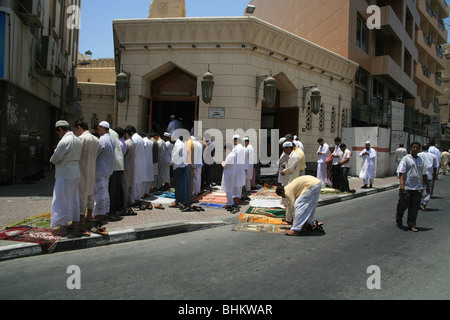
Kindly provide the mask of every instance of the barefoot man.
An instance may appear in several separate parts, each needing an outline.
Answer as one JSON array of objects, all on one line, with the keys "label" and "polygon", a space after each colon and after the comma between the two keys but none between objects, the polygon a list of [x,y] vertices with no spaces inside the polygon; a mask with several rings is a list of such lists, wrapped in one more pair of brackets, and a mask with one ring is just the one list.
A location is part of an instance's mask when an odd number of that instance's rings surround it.
[{"label": "barefoot man", "polygon": [[[301,176],[295,179],[285,187],[281,186],[277,188],[276,193],[285,200],[287,212],[286,221],[282,224],[287,225],[293,225],[290,230],[286,231],[286,235],[290,235],[297,236],[303,228],[305,224],[313,229],[321,225],[321,223],[314,223],[314,216],[323,182],[313,176],[305,175],[306,176]],[[292,217],[292,212],[294,212],[294,217]]]}]

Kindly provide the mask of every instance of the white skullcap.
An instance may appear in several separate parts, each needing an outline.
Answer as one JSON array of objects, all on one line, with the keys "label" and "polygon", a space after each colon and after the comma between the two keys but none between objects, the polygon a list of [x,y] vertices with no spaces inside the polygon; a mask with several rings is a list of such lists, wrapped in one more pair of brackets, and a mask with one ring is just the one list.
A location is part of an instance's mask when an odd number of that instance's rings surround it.
[{"label": "white skullcap", "polygon": [[99,126],[101,126],[105,128],[109,129],[110,127],[109,123],[105,121],[103,121],[99,123]]},{"label": "white skullcap", "polygon": [[244,137],[243,141],[244,140],[245,141],[249,141],[249,138],[248,137]]},{"label": "white skullcap", "polygon": [[293,146],[292,142],[288,141],[289,142],[284,142],[283,147],[293,147]]},{"label": "white skullcap", "polygon": [[60,127],[68,127],[70,126],[68,122],[65,120],[60,120],[56,122],[55,127],[55,128]]},{"label": "white skullcap", "polygon": [[235,135],[234,134],[233,139],[238,139],[241,137],[239,135]]},{"label": "white skullcap", "polygon": [[298,138],[295,134],[293,138],[294,138],[295,141],[297,138]]},{"label": "white skullcap", "polygon": [[370,141],[367,140],[366,142],[365,140],[365,144],[370,144]]},{"label": "white skullcap", "polygon": [[165,137],[171,137],[170,133],[166,132],[164,134]]},{"label": "white skullcap", "polygon": [[175,119],[177,117],[175,115],[171,115],[170,118]]},{"label": "white skullcap", "polygon": [[279,140],[279,144],[282,145],[286,140],[286,138],[284,137]]}]

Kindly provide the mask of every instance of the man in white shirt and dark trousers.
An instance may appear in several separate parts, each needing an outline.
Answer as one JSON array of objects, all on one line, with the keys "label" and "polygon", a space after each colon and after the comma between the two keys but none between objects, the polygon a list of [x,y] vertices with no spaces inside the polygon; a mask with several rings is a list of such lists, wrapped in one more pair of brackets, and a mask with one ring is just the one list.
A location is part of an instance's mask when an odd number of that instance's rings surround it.
[{"label": "man in white shirt and dark trousers", "polygon": [[345,144],[340,144],[340,148],[342,152],[340,158],[341,169],[340,167],[341,175],[341,189],[339,189],[343,192],[352,192],[350,189],[348,180],[348,176],[350,168],[350,159],[352,154],[350,150],[347,149]]},{"label": "man in white shirt and dark trousers", "polygon": [[396,220],[397,226],[402,227],[402,223],[404,212],[408,207],[408,216],[407,221],[408,229],[415,232],[419,232],[416,226],[416,221],[422,196],[423,189],[426,187],[426,192],[430,193],[430,186],[427,175],[426,160],[418,155],[420,148],[420,143],[416,142],[412,142],[410,150],[411,153],[403,158],[398,168],[400,184],[399,191],[399,198],[396,211]]},{"label": "man in white shirt and dark trousers", "polygon": [[341,164],[339,163],[341,154],[342,152],[340,148],[341,141],[341,137],[337,137],[334,139],[335,145],[335,149],[333,153],[332,154],[333,159],[332,162],[332,180],[333,188],[339,190],[340,190],[341,186],[340,176],[341,174],[340,172]]}]

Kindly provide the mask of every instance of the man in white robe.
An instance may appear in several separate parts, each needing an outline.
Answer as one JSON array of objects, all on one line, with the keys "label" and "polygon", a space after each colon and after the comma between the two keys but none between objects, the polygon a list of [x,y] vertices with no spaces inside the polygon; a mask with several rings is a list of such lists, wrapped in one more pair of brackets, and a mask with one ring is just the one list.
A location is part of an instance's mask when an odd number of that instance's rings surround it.
[{"label": "man in white robe", "polygon": [[96,168],[94,191],[94,209],[92,215],[92,217],[88,214],[85,221],[91,221],[93,217],[104,217],[110,212],[109,179],[114,172],[115,160],[115,144],[109,133],[109,122],[103,121],[98,124],[98,131],[100,135],[99,144],[99,148],[97,153]]},{"label": "man in white robe", "polygon": [[174,131],[183,127],[182,122],[177,119],[175,115],[170,115],[171,121],[168,126],[166,132],[169,132],[167,133],[172,134]]},{"label": "man in white robe", "polygon": [[135,159],[134,170],[133,193],[133,202],[139,202],[145,193],[144,183],[146,179],[147,175],[147,169],[146,156],[144,142],[141,136],[137,133],[135,128],[132,126],[130,126],[130,129],[133,134],[132,139],[135,145]]},{"label": "man in white robe", "polygon": [[55,165],[55,185],[54,185],[51,216],[51,228],[60,227],[60,228],[52,232],[56,236],[66,236],[68,232],[67,226],[70,221],[74,222],[78,222],[80,218],[79,186],[80,176],[79,162],[82,152],[82,145],[80,141],[70,129],[68,122],[64,120],[58,120],[55,125],[56,131],[61,140],[59,142],[50,160],[51,163]]},{"label": "man in white robe", "polygon": [[329,145],[321,138],[320,137],[317,141],[320,145],[317,151],[318,156],[317,165],[317,178],[323,182],[323,184],[326,184],[327,176],[327,166],[326,159],[329,153]]},{"label": "man in white robe", "polygon": [[405,149],[403,144],[399,144],[399,148],[398,148],[395,153],[396,169],[396,173],[398,177],[398,167],[400,163],[403,158],[404,157],[408,154],[406,149]]},{"label": "man in white robe", "polygon": [[159,188],[164,186],[168,187],[170,183],[170,163],[172,146],[169,140],[170,138],[170,134],[166,132],[162,137],[158,137],[157,144],[158,142],[159,151],[158,155],[159,157],[158,170],[159,170],[157,186]]},{"label": "man in white robe", "polygon": [[194,161],[191,165],[193,168],[193,188],[192,195],[195,196],[201,193],[201,175],[203,164],[202,158],[203,154],[203,147],[201,142],[196,137],[192,136],[191,135],[192,142],[193,140],[194,154]]},{"label": "man in white robe", "polygon": [[236,204],[241,204],[242,190],[246,183],[245,166],[245,150],[239,135],[234,135],[233,138],[234,142],[234,146],[233,151],[236,155],[235,159],[236,171],[235,188],[234,186],[233,197]]},{"label": "man in white robe", "polygon": [[[429,146],[429,152],[435,155],[438,161],[439,165],[436,176],[436,180],[438,180],[439,173],[441,160],[441,153],[439,149],[435,146],[435,141],[436,140],[432,139],[428,142]],[[431,194],[433,194],[434,186],[433,187],[431,190]]]},{"label": "man in white robe", "polygon": [[283,144],[283,148],[284,152],[287,156],[286,160],[284,164],[284,169],[280,173],[283,177],[283,186],[287,186],[293,180],[300,176],[301,166],[301,161],[300,157],[293,149],[293,142],[288,141]]},{"label": "man in white robe", "polygon": [[94,208],[94,196],[95,174],[97,154],[99,147],[99,142],[98,138],[91,134],[88,129],[88,124],[82,120],[77,120],[74,125],[74,132],[78,137],[82,145],[82,154],[79,162],[80,172],[79,194],[80,200],[80,218],[79,225],[82,226],[85,224],[86,209],[89,216],[92,216],[92,212]]},{"label": "man in white robe", "polygon": [[430,144],[426,143],[422,145],[422,152],[417,155],[421,157],[425,160],[425,165],[427,169],[427,177],[429,182],[430,188],[430,193],[428,193],[423,189],[421,203],[420,207],[422,211],[425,211],[429,201],[431,199],[433,187],[437,176],[437,172],[439,165],[437,157],[429,151]]},{"label": "man in white robe", "polygon": [[286,231],[286,235],[290,235],[295,236],[300,234],[305,224],[310,228],[315,229],[313,228],[321,227],[321,223],[314,223],[314,216],[319,198],[321,189],[323,182],[312,176],[307,175],[298,177],[286,186],[281,186],[277,188],[276,193],[281,196],[286,204],[286,221],[282,224],[287,225],[292,225],[290,230]]},{"label": "man in white robe", "polygon": [[125,143],[127,147],[124,156],[124,173],[122,178],[122,182],[124,194],[124,206],[128,207],[134,204],[133,190],[134,180],[135,172],[134,174],[135,160],[135,145],[132,139],[133,134],[130,127],[126,127],[124,135],[125,139]]},{"label": "man in white robe", "polygon": [[225,161],[222,162],[223,171],[221,185],[221,191],[226,193],[227,202],[226,203],[226,209],[230,209],[235,205],[233,197],[234,187],[235,189],[236,167],[235,162],[236,164],[236,156],[230,143],[225,146],[226,156]]},{"label": "man in white robe", "polygon": [[245,151],[245,166],[246,182],[245,186],[246,192],[250,192],[251,190],[251,182],[253,177],[254,171],[254,164],[255,160],[254,149],[252,145],[251,145],[248,137],[244,137]]},{"label": "man in white robe", "polygon": [[144,194],[140,197],[148,196],[149,192],[150,194],[151,185],[154,180],[153,159],[153,143],[148,137],[146,133],[141,133],[140,135],[141,137],[144,142],[144,147],[146,158],[146,172],[144,173],[145,177],[143,185],[143,192]]},{"label": "man in white robe", "polygon": [[[361,169],[359,177],[363,180],[364,185],[361,187],[365,189],[368,188],[372,188],[374,180],[375,168],[375,163],[377,155],[376,151],[372,147],[371,149],[370,141],[365,141],[365,148],[359,155],[363,160],[361,165]],[[368,186],[369,182],[371,184]]]}]

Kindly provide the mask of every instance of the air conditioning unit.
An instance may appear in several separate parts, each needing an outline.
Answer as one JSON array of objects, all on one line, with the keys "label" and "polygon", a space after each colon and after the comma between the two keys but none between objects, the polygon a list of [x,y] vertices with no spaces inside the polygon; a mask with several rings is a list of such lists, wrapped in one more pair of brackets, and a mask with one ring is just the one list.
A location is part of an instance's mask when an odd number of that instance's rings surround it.
[{"label": "air conditioning unit", "polygon": [[43,36],[41,40],[42,45],[41,49],[40,66],[41,69],[36,70],[39,74],[47,76],[55,76],[55,70],[57,55],[57,45],[55,40],[50,36]]},{"label": "air conditioning unit", "polygon": [[78,100],[78,87],[77,78],[75,77],[70,77],[69,79],[69,83],[67,87],[67,100],[71,101],[75,101]]},{"label": "air conditioning unit", "polygon": [[57,49],[57,54],[55,70],[55,76],[63,78],[66,78],[68,70],[67,65],[67,60],[63,53],[62,53],[58,50]]},{"label": "air conditioning unit", "polygon": [[39,28],[44,28],[44,18],[45,0],[16,0],[15,11],[19,17],[23,20],[26,25]]}]

